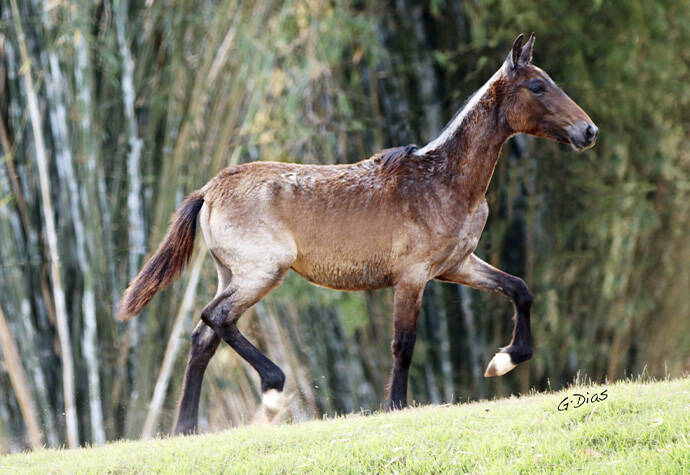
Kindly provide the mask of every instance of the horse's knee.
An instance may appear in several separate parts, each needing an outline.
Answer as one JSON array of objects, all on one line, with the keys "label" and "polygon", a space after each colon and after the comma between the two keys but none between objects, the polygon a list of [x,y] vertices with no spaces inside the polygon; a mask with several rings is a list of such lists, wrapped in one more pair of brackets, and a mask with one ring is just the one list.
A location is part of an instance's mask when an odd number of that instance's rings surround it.
[{"label": "horse's knee", "polygon": [[[213,311],[215,307],[211,307],[209,304],[202,309],[201,315],[201,319],[210,329],[215,329],[215,326],[213,318]],[[194,332],[192,335],[192,339],[194,339]]]},{"label": "horse's knee", "polygon": [[223,326],[227,326],[235,322],[241,313],[237,311],[236,298],[237,287],[230,285],[218,295],[208,304],[202,309],[201,316],[201,320],[208,326],[217,332]]},{"label": "horse's knee", "polygon": [[206,365],[208,362],[215,352],[219,343],[219,339],[213,330],[208,327],[203,326],[199,326],[192,332],[191,337],[190,362],[193,364],[199,364]]},{"label": "horse's knee", "polygon": [[201,313],[201,320],[209,327],[218,333],[222,328],[231,326],[236,322],[237,318],[234,318],[233,306],[229,299],[226,299],[214,305],[210,304],[205,307],[204,308]]}]

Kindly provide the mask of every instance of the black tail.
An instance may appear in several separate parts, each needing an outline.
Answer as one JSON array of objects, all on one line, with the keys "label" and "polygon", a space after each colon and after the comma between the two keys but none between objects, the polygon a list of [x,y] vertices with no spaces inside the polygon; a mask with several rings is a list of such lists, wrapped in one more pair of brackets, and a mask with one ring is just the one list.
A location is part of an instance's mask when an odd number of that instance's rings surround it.
[{"label": "black tail", "polygon": [[117,319],[121,321],[129,320],[138,314],[148,303],[157,292],[168,285],[182,270],[189,260],[193,251],[196,228],[196,220],[204,201],[203,195],[199,190],[188,196],[177,211],[163,241],[158,248],[126,290],[118,306]]}]

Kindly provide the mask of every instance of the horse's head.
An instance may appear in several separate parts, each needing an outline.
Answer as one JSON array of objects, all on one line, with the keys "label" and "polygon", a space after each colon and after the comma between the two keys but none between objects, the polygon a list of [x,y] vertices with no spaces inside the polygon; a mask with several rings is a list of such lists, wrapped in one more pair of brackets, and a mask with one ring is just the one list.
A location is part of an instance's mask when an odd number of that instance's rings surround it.
[{"label": "horse's head", "polygon": [[503,107],[504,114],[513,131],[552,139],[569,144],[577,151],[582,151],[593,146],[598,134],[598,129],[588,115],[571,99],[563,92],[545,72],[531,63],[534,43],[534,33],[523,46],[524,38],[522,34],[516,39],[504,64],[505,92]]}]

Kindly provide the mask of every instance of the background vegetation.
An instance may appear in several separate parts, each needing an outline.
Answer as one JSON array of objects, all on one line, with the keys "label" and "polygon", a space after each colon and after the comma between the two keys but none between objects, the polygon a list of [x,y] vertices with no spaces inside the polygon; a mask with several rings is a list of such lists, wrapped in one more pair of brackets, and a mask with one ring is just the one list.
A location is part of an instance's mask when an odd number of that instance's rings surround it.
[{"label": "background vegetation", "polygon": [[[512,308],[503,298],[437,282],[427,286],[411,378],[411,398],[420,402],[457,401],[562,386],[580,370],[599,380],[639,372],[678,375],[690,369],[690,145],[690,1],[596,1],[571,4],[554,0],[392,2],[260,1],[1,0],[0,13],[0,452],[35,445],[59,446],[145,436],[170,430],[188,346],[188,334],[216,288],[214,267],[200,248],[183,278],[157,297],[142,315],[127,325],[114,322],[113,312],[121,292],[164,233],[169,218],[182,198],[229,164],[255,160],[338,163],[359,161],[384,147],[425,142],[434,137],[464,100],[497,69],[518,32],[536,32],[535,63],[545,69],[590,115],[602,131],[597,147],[581,156],[555,143],[519,136],[506,147],[488,194],[492,212],[477,253],[498,267],[525,278],[536,296],[533,320],[535,359],[503,378],[485,381],[480,374],[496,348],[509,342]],[[340,293],[317,288],[292,274],[284,285],[243,317],[240,325],[287,373],[295,420],[379,407],[392,361],[389,350],[391,291]],[[220,348],[207,373],[202,397],[201,430],[216,430],[247,421],[259,401],[255,373],[226,347]]]}]

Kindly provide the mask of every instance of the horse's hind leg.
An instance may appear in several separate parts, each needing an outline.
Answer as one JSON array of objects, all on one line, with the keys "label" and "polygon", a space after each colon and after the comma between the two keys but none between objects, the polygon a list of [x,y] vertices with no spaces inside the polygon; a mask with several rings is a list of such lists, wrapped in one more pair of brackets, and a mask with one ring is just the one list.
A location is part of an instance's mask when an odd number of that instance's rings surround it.
[{"label": "horse's hind leg", "polygon": [[274,265],[270,268],[262,268],[257,265],[252,265],[250,273],[234,273],[230,285],[202,310],[202,320],[210,327],[244,359],[258,372],[261,380],[261,388],[263,395],[263,403],[272,418],[280,410],[279,403],[282,398],[282,392],[285,381],[285,376],[282,370],[243,336],[237,327],[236,322],[246,310],[259,301],[268,293],[279,285],[290,265],[278,266]]},{"label": "horse's hind leg", "polygon": [[[182,386],[182,390],[178,404],[173,433],[174,435],[195,433],[197,428],[199,401],[203,377],[208,363],[215,353],[221,340],[214,330],[201,321],[196,326],[191,335],[191,345]],[[231,281],[231,271],[214,259],[218,274],[218,289],[217,296],[221,295],[223,291]]]},{"label": "horse's hind leg", "polygon": [[197,428],[198,408],[203,376],[209,361],[216,352],[220,339],[214,331],[203,322],[199,322],[195,328],[191,336],[192,343],[183,381],[183,386],[177,409],[177,413],[173,431],[173,435],[195,433]]}]

